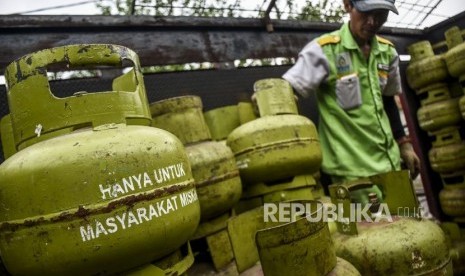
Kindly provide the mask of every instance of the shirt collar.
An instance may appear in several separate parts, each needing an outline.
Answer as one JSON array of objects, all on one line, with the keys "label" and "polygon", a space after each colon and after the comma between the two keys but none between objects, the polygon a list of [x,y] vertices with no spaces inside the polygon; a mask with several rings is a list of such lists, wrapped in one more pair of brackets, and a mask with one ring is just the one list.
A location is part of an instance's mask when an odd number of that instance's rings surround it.
[{"label": "shirt collar", "polygon": [[[342,45],[347,49],[351,49],[355,50],[360,48],[353,37],[349,27],[349,22],[345,22],[341,28],[341,32],[340,33]],[[379,48],[379,44],[375,35],[372,39],[371,46],[371,50],[373,54],[378,54],[380,49]]]}]

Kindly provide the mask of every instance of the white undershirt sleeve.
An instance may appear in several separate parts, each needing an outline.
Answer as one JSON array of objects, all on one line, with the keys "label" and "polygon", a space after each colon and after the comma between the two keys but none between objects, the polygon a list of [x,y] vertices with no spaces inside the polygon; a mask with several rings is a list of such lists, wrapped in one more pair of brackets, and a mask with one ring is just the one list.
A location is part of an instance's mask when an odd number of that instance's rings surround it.
[{"label": "white undershirt sleeve", "polygon": [[329,74],[329,64],[321,46],[314,40],[313,40],[302,49],[294,66],[291,67],[282,77],[289,82],[296,91],[303,97],[308,97],[310,93],[314,92],[327,77]]}]

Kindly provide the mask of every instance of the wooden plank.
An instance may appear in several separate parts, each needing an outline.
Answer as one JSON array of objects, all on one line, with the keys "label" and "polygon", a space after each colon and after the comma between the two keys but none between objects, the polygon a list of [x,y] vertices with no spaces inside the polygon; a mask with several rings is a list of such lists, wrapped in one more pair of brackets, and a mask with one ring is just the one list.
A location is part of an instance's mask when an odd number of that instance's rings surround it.
[{"label": "wooden plank", "polygon": [[[176,64],[195,62],[225,62],[248,58],[257,59],[273,57],[295,57],[303,46],[315,37],[338,28],[340,24],[316,22],[287,21],[272,21],[274,32],[267,32],[264,24],[260,19],[226,18],[167,17],[159,18],[148,16],[23,16],[0,16],[0,74],[11,61],[22,56],[42,49],[72,44],[108,43],[122,45],[130,48],[138,52],[142,66]],[[401,52],[422,33],[417,30],[385,28],[382,33],[397,44]]]}]

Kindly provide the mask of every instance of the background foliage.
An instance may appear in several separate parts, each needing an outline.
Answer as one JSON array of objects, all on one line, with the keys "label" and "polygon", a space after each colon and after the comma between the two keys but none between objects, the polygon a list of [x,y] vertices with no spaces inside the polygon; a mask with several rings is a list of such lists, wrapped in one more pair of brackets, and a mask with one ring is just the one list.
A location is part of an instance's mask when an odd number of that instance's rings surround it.
[{"label": "background foliage", "polygon": [[[210,17],[237,17],[260,18],[264,16],[265,11],[270,4],[270,0],[263,0],[261,4],[250,5],[250,0],[116,0],[109,2],[106,0],[101,0],[96,4],[102,11],[102,15],[141,15],[164,16],[187,16]],[[279,6],[275,4],[269,17],[277,19],[289,19],[313,21],[328,22],[339,22],[344,14],[342,4],[342,0],[340,5],[335,5],[333,1],[323,0],[282,0]]]}]

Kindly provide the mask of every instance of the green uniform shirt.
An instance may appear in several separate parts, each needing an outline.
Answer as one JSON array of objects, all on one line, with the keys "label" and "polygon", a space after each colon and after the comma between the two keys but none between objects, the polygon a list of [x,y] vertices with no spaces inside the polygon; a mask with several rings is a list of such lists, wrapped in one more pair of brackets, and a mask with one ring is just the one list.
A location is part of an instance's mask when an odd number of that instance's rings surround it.
[{"label": "green uniform shirt", "polygon": [[303,48],[295,65],[284,74],[283,78],[290,82],[296,91],[304,96],[316,91],[319,111],[319,133],[323,154],[322,170],[328,174],[348,179],[368,176],[388,171],[400,169],[400,158],[399,149],[394,139],[388,118],[383,107],[382,95],[393,96],[401,92],[397,53],[391,42],[376,36],[371,43],[371,52],[369,58],[365,58],[351,34],[348,22],[338,30],[313,40]]}]

